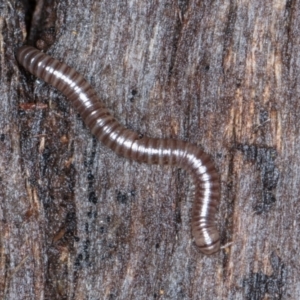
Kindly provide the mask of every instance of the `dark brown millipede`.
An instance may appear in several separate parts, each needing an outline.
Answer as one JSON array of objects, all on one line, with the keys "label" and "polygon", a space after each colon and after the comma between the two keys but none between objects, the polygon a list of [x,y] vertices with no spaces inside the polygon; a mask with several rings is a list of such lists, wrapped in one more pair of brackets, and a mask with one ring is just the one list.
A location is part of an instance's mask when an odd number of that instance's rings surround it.
[{"label": "dark brown millipede", "polygon": [[193,179],[195,186],[195,198],[192,211],[192,233],[195,239],[197,245],[204,254],[212,254],[219,250],[220,246],[220,240],[218,231],[215,224],[215,216],[220,197],[220,187],[219,176],[209,155],[202,151],[195,145],[183,141],[171,139],[164,139],[141,137],[137,133],[122,126],[113,117],[105,107],[98,97],[95,91],[82,75],[67,65],[45,54],[30,46],[22,46],[17,53],[17,60],[24,68],[34,75],[56,88],[61,92],[69,99],[80,114],[85,124],[98,139],[117,154],[141,163],[177,165],[189,172]]}]

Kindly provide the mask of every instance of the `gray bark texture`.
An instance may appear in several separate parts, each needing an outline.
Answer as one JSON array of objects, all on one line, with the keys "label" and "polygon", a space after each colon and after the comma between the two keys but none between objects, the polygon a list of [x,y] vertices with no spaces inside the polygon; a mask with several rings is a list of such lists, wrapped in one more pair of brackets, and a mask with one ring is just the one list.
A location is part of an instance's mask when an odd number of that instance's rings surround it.
[{"label": "gray bark texture", "polygon": [[[299,201],[300,163],[300,29],[300,1],[292,0],[261,1],[131,0],[126,1],[94,0],[37,1],[35,9],[31,1],[1,0],[0,5],[0,223],[0,299],[125,299],[233,299],[300,299],[300,205]],[[217,219],[223,250],[211,256],[203,255],[193,241],[191,230],[192,184],[186,172],[169,166],[154,166],[133,162],[117,156],[95,140],[67,99],[50,86],[35,78],[18,65],[15,59],[16,50],[24,43],[37,43],[51,55],[77,69],[94,87],[111,112],[123,125],[149,137],[166,137],[190,141],[210,153],[220,174],[222,193]]]}]

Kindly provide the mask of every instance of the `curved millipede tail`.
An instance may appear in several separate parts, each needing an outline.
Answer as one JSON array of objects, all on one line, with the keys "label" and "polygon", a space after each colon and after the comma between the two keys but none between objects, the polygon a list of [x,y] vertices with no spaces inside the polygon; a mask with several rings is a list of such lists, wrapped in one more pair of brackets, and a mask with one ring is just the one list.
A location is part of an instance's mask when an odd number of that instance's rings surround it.
[{"label": "curved millipede tail", "polygon": [[142,137],[141,139],[138,134],[122,126],[109,112],[105,107],[90,84],[77,71],[65,64],[45,54],[30,46],[22,46],[17,53],[17,60],[24,68],[37,77],[43,80],[57,89],[65,95],[71,102],[80,114],[85,124],[100,141],[119,155],[142,163],[155,164],[164,164],[175,165],[185,169],[192,176],[195,186],[195,198],[192,213],[192,233],[195,239],[197,245],[204,254],[211,254],[217,252],[220,247],[220,242],[219,233],[215,224],[215,217],[220,198],[220,187],[219,176],[209,156],[194,145],[183,141],[171,139],[161,139]]}]

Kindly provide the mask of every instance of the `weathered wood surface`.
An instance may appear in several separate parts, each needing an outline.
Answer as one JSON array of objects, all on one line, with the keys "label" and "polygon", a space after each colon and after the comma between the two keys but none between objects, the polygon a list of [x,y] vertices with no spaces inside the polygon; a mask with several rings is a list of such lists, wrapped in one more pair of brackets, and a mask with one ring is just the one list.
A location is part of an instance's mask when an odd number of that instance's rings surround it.
[{"label": "weathered wood surface", "polygon": [[[0,2],[1,101],[0,107],[0,298],[10,299],[300,299],[299,203],[300,127],[300,33],[300,2],[295,0],[281,1],[98,1],[94,0],[76,1],[39,2],[39,10],[33,16],[30,41],[46,34],[50,46],[48,53],[72,65],[89,80],[112,112],[121,123],[151,137],[171,137],[192,141],[211,154],[221,175],[222,191],[218,220],[223,245],[232,242],[231,246],[210,257],[202,255],[192,241],[190,223],[192,199],[188,196],[192,186],[186,173],[176,168],[142,165],[118,157],[95,140],[67,100],[52,88],[19,69],[14,57],[15,50],[24,42],[29,27],[25,23],[26,2],[12,1]],[[42,21],[38,22],[39,11],[43,11]],[[27,9],[27,21],[31,14]]]}]

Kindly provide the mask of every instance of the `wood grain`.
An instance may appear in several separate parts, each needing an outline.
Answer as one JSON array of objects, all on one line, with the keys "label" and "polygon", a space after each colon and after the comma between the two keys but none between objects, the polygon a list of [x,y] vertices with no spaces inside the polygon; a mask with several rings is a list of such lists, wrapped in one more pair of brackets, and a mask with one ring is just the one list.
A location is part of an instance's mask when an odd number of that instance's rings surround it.
[{"label": "wood grain", "polygon": [[[25,7],[15,0],[0,4],[1,101],[0,106],[0,185],[0,296],[4,299],[269,299],[300,299],[299,246],[299,171],[299,90],[300,4],[296,1],[96,1],[53,1],[56,12],[48,15],[55,19],[43,24],[55,24],[55,44],[49,39],[49,53],[75,67],[92,83],[104,102],[121,123],[136,131],[154,137],[180,138],[197,144],[212,155],[221,175],[222,197],[218,217],[222,245],[233,242],[219,253],[209,257],[203,256],[192,241],[190,229],[191,207],[191,187],[186,173],[172,168],[142,165],[120,158],[96,142],[64,97],[50,87],[19,71],[13,52],[24,42],[28,27],[25,23]],[[44,3],[51,7],[51,1]]]}]

